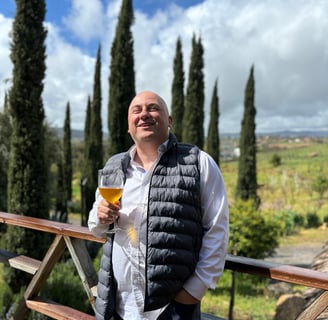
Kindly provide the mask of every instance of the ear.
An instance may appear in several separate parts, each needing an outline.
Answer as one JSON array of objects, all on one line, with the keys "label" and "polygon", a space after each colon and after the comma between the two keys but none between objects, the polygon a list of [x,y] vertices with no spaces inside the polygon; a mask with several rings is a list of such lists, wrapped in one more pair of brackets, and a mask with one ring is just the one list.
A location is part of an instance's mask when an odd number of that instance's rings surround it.
[{"label": "ear", "polygon": [[169,123],[168,127],[171,128],[173,123],[173,119],[172,116],[169,116],[168,121],[169,119]]}]

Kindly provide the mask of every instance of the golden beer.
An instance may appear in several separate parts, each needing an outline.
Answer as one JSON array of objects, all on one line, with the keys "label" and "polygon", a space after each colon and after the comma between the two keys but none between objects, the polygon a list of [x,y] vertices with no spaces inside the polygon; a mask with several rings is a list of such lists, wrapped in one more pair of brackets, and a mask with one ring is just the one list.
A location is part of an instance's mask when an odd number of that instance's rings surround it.
[{"label": "golden beer", "polygon": [[111,203],[116,203],[121,198],[123,189],[118,187],[99,187],[99,191],[102,197]]}]

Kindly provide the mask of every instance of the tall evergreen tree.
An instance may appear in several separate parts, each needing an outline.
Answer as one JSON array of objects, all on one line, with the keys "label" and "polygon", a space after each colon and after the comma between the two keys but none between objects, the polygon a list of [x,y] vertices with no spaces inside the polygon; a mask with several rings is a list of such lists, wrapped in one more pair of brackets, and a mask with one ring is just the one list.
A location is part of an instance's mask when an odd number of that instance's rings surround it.
[{"label": "tall evergreen tree", "polygon": [[3,112],[0,112],[0,191],[1,189],[0,196],[0,211],[7,211],[7,196],[8,174],[8,165],[10,149],[10,139],[12,132],[12,126],[10,116],[9,103],[8,99],[8,95],[9,94],[5,93],[4,101],[4,105]]},{"label": "tall evergreen tree", "polygon": [[238,177],[235,194],[237,198],[244,200],[254,200],[254,205],[258,207],[260,200],[257,194],[257,187],[256,154],[256,135],[255,131],[256,127],[255,121],[256,111],[254,100],[255,100],[255,89],[254,70],[254,66],[252,65],[246,87],[244,101],[244,112],[241,127],[241,132],[239,145],[240,147],[240,153],[238,171]]},{"label": "tall evergreen tree", "polygon": [[[42,99],[43,83],[46,68],[45,63],[45,39],[47,33],[43,25],[46,9],[44,0],[16,0],[16,14],[13,25],[11,52],[11,59],[13,63],[13,85],[10,92],[10,108],[13,124],[13,132],[11,140],[8,185],[8,211],[14,213],[42,218],[48,218],[49,205],[47,186],[48,173],[45,158],[45,148],[44,121],[45,117]],[[6,247],[11,251],[41,259],[44,254],[42,248],[46,245],[42,235],[29,229],[8,227],[5,239]],[[6,281],[14,292],[18,292],[28,278],[24,272],[16,273],[9,269]]]},{"label": "tall evergreen tree", "polygon": [[196,144],[203,149],[204,141],[204,75],[203,70],[204,66],[203,57],[203,47],[200,37],[197,42],[196,35],[193,35],[192,42],[192,49],[190,66],[189,67],[188,84],[185,102],[185,107],[183,119],[183,127],[182,138],[183,142]]},{"label": "tall evergreen tree", "polygon": [[[91,129],[91,110],[92,112],[91,105],[91,98],[89,94],[87,101],[86,114],[84,129],[84,144],[85,146],[84,150],[85,152],[84,156],[86,160],[88,155],[88,150],[87,145],[88,147],[90,137]],[[86,168],[84,168],[84,173],[86,170]],[[85,164],[86,166],[86,163]]]},{"label": "tall evergreen tree", "polygon": [[66,183],[67,183],[65,175],[65,166],[63,162],[62,153],[60,153],[57,157],[57,175],[56,196],[56,219],[57,221],[66,222],[68,221],[67,204],[67,192],[66,187],[67,187]]},{"label": "tall evergreen tree", "polygon": [[66,111],[64,125],[63,147],[64,157],[63,169],[64,175],[64,184],[66,192],[66,201],[68,201],[72,199],[72,181],[73,177],[72,158],[71,132],[70,117],[70,105],[68,101],[66,108]]},{"label": "tall evergreen tree", "polygon": [[171,109],[173,120],[173,133],[177,136],[178,141],[182,141],[182,123],[184,111],[184,80],[183,61],[182,46],[180,37],[179,36],[176,45],[176,51],[174,61],[173,72],[174,76],[171,90],[172,96]]},{"label": "tall evergreen tree", "polygon": [[[85,173],[86,183],[84,187],[85,196],[86,216],[91,209],[94,199],[94,194],[98,184],[98,170],[103,167],[103,135],[102,130],[101,107],[102,100],[101,87],[101,48],[99,45],[97,53],[97,57],[95,67],[93,95],[91,110],[90,126],[87,133],[88,137],[86,148],[87,148],[86,163],[86,169]],[[85,223],[87,220],[87,216],[83,220]]]},{"label": "tall evergreen tree", "polygon": [[97,173],[98,169],[102,168],[104,164],[103,153],[103,141],[102,120],[101,116],[102,102],[101,74],[101,46],[99,45],[97,53],[96,65],[95,66],[94,82],[92,103],[91,116],[90,134],[89,136],[91,148],[91,153],[93,153],[88,156],[92,157],[92,167],[94,185],[91,187],[97,187]]},{"label": "tall evergreen tree", "polygon": [[135,95],[135,78],[134,69],[133,38],[131,29],[134,19],[132,0],[123,0],[114,39],[112,44],[111,53],[111,60],[109,82],[109,94],[108,117],[109,141],[109,147],[108,154],[112,155],[126,149],[131,145],[132,141],[127,132],[127,119],[128,109],[130,102]]},{"label": "tall evergreen tree", "polygon": [[[90,203],[92,200],[89,191],[87,194],[87,178],[89,170],[89,163],[88,159],[90,151],[90,146],[91,124],[91,114],[92,110],[91,105],[91,100],[90,96],[88,96],[86,112],[85,124],[84,129],[84,156],[83,173],[81,179],[81,225],[85,226],[87,225],[88,215],[89,212],[87,208],[87,203]],[[94,195],[93,198],[94,200]]]},{"label": "tall evergreen tree", "polygon": [[211,102],[210,120],[209,125],[207,139],[207,151],[217,163],[219,166],[220,154],[220,149],[219,126],[219,100],[217,90],[218,92],[217,84],[217,80],[216,80],[214,85]]}]

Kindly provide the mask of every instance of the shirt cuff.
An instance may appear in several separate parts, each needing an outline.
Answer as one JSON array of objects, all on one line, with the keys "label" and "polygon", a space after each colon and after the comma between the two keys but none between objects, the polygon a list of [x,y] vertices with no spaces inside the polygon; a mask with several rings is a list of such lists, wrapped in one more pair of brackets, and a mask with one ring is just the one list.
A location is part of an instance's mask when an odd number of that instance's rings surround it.
[{"label": "shirt cuff", "polygon": [[208,288],[204,284],[197,276],[195,273],[184,283],[183,287],[187,292],[195,298],[199,300],[201,300],[206,293]]}]

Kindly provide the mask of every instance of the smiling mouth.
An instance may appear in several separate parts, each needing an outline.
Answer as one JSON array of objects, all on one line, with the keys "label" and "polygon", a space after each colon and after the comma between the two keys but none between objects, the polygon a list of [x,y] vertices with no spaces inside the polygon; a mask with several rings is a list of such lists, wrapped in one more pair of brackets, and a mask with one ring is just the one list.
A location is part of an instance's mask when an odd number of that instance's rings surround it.
[{"label": "smiling mouth", "polygon": [[155,121],[151,122],[143,123],[137,125],[137,127],[149,127],[155,125]]}]

